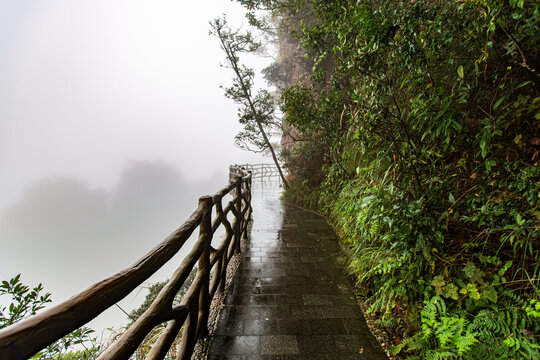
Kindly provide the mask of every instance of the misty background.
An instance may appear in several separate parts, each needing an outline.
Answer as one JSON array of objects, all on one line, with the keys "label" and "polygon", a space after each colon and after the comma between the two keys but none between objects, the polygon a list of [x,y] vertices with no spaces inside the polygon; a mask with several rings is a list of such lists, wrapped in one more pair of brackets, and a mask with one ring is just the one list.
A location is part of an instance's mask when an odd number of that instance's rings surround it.
[{"label": "misty background", "polygon": [[[34,286],[41,282],[56,304],[130,265],[185,221],[196,207],[198,196],[214,193],[228,182],[228,164],[269,161],[259,155],[242,151],[232,145],[239,128],[236,105],[224,97],[221,87],[230,84],[233,73],[219,66],[224,58],[217,39],[209,35],[209,22],[225,12],[233,26],[247,26],[241,6],[228,0],[214,0],[201,2],[122,0],[83,1],[63,0],[0,0],[0,186],[0,280],[6,280],[21,272],[23,284]],[[91,324],[97,330],[126,323],[126,316],[114,307]],[[135,291],[121,304],[127,312],[144,300],[145,291]],[[163,273],[150,279],[156,281],[167,279],[180,260],[176,256]],[[269,59],[247,58],[245,62],[258,71],[268,64]]]}]

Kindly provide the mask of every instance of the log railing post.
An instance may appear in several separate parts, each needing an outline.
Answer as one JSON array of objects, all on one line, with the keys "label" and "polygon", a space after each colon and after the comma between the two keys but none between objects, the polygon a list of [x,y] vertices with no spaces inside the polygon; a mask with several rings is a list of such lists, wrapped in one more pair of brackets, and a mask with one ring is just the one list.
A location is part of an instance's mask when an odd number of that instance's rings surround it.
[{"label": "log railing post", "polygon": [[[251,192],[252,182],[252,176],[249,176],[249,177],[246,182],[246,195],[247,199],[246,200],[248,208],[248,215],[247,219],[248,221],[252,219],[252,208],[251,204],[252,196]],[[249,175],[252,175],[251,171],[248,171]]]},{"label": "log railing post", "polygon": [[199,199],[199,205],[209,210],[203,215],[200,226],[199,237],[204,243],[204,249],[198,263],[198,271],[203,279],[199,297],[199,309],[197,330],[196,334],[197,338],[203,336],[207,335],[208,331],[207,327],[211,298],[210,300],[209,293],[210,259],[210,249],[212,237],[212,222],[211,218],[212,208],[212,196],[204,196]]},{"label": "log railing post", "polygon": [[240,175],[235,178],[236,183],[235,192],[235,196],[234,200],[236,212],[235,215],[235,220],[233,228],[234,228],[234,249],[235,253],[241,253],[241,240],[242,218],[242,180]]},{"label": "log railing post", "polygon": [[227,250],[226,248],[222,255],[220,267],[221,265],[221,273],[220,275],[221,279],[218,279],[219,283],[217,291],[219,294],[224,293],[227,276],[227,268],[228,264],[227,259]]},{"label": "log railing post", "polygon": [[190,310],[189,314],[185,323],[181,339],[180,346],[176,359],[177,360],[191,360],[193,350],[195,346],[196,340],[196,331],[198,314],[197,303],[193,302],[194,308]]}]

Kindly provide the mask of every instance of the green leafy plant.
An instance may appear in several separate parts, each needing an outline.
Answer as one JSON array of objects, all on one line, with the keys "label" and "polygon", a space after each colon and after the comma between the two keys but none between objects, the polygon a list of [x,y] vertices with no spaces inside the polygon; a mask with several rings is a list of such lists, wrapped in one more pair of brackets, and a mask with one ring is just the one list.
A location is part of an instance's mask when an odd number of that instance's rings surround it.
[{"label": "green leafy plant", "polygon": [[[35,287],[31,288],[21,282],[21,274],[19,274],[9,280],[2,281],[0,288],[0,296],[5,296],[9,297],[9,306],[0,308],[0,329],[14,324],[34,315],[40,310],[45,308],[46,304],[51,302],[51,293],[43,293],[43,287],[41,283]],[[55,342],[32,357],[32,359],[55,360],[80,359],[93,359],[99,354],[101,346],[95,337],[91,337],[95,330],[85,327],[81,327]]]},{"label": "green leafy plant", "polygon": [[43,287],[41,283],[33,288],[23,284],[20,279],[21,274],[19,274],[7,281],[3,280],[0,286],[0,296],[5,296],[9,297],[9,306],[0,307],[0,329],[18,322],[35,314],[40,310],[44,308],[46,304],[51,302],[51,294],[47,293],[43,294]]}]

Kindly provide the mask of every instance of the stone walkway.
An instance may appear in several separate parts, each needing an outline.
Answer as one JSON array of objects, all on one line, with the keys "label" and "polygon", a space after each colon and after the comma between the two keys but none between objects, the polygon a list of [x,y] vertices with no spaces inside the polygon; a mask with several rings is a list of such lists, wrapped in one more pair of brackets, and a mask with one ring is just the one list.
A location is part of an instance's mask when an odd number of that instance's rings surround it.
[{"label": "stone walkway", "polygon": [[374,360],[388,359],[367,328],[361,312],[354,300],[352,287],[338,261],[340,251],[335,234],[322,218],[283,204],[279,199],[279,190],[254,187],[253,197],[254,219],[251,239],[227,296],[209,352],[208,360],[245,360],[266,359],[297,360],[364,359]]}]

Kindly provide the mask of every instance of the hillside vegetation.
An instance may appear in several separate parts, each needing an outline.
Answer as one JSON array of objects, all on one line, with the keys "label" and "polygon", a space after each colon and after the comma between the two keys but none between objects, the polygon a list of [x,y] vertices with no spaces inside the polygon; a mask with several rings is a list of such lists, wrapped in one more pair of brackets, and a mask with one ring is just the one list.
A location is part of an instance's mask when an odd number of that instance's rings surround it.
[{"label": "hillside vegetation", "polygon": [[[288,198],[325,214],[337,228],[350,255],[350,268],[357,278],[359,289],[383,327],[395,336],[394,352],[404,358],[443,359],[539,359],[538,335],[540,331],[539,270],[540,105],[539,50],[540,9],[537,1],[514,0],[438,1],[385,1],[369,0],[347,1],[262,1],[242,1],[250,10],[267,9],[280,21],[280,43],[298,44],[298,50],[285,52],[267,72],[268,79],[282,85],[280,105],[285,115],[288,142],[282,154],[289,172]],[[291,73],[291,62],[309,63],[308,71]],[[252,22],[265,28],[255,12],[251,13]],[[308,60],[297,59],[299,52]]]}]

